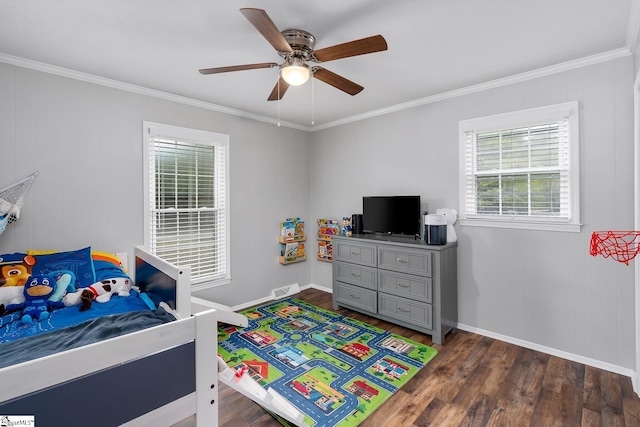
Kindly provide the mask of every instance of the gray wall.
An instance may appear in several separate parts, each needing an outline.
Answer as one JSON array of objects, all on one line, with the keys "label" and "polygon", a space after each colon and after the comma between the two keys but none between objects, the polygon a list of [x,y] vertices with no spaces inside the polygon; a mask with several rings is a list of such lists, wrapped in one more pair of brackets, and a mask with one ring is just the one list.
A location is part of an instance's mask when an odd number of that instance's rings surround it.
[{"label": "gray wall", "polygon": [[[630,40],[631,46],[627,46],[630,50],[631,48],[634,55],[634,76],[637,76],[640,71],[640,56],[638,52],[640,48],[640,28],[634,27],[636,28],[635,35],[635,40]],[[632,10],[632,14],[634,13]]]},{"label": "gray wall", "polygon": [[[608,259],[589,256],[590,235],[593,230],[633,230],[633,58],[629,57],[468,95],[313,133],[311,149],[311,216],[336,218],[361,212],[362,195],[419,194],[432,210],[443,207],[459,209],[458,172],[458,121],[465,119],[575,100],[580,101],[581,159],[581,209],[583,226],[581,233],[565,233],[468,227],[457,227],[458,238],[459,318],[461,325],[631,369],[635,367],[634,304],[634,268]],[[330,265],[315,263],[312,267],[312,282],[327,287],[331,285]],[[326,177],[334,177],[328,186]],[[326,163],[328,156],[336,160]]]},{"label": "gray wall", "polygon": [[307,284],[310,280],[309,267],[303,263],[285,266],[278,264],[279,246],[277,239],[280,221],[289,216],[309,217],[308,133],[98,85],[0,63],[0,188],[37,171],[41,172],[28,193],[20,220],[0,235],[0,253],[38,249],[74,249],[91,245],[96,250],[133,252],[133,246],[143,244],[142,120],[207,130],[230,135],[231,235],[231,261],[232,285],[202,291],[198,295],[232,305],[267,296],[272,288],[294,283]]},{"label": "gray wall", "polygon": [[591,230],[633,229],[633,156],[632,85],[634,64],[631,56],[604,63],[464,96],[308,134],[304,132],[0,63],[0,187],[39,169],[40,175],[29,193],[21,219],[0,236],[0,253],[37,248],[72,249],[90,245],[101,251],[129,251],[143,240],[142,191],[142,120],[203,129],[231,135],[231,185],[232,284],[197,294],[232,306],[267,296],[272,288],[294,283],[331,286],[331,265],[314,260],[314,239],[308,239],[309,261],[282,267],[277,263],[279,220],[296,214],[308,221],[307,230],[312,237],[316,217],[340,218],[361,211],[361,197],[366,194],[420,194],[432,210],[439,207],[458,208],[458,120],[573,100],[581,101],[582,233],[556,233],[459,227],[459,321],[466,326],[626,368],[635,367],[633,268],[588,253]]}]

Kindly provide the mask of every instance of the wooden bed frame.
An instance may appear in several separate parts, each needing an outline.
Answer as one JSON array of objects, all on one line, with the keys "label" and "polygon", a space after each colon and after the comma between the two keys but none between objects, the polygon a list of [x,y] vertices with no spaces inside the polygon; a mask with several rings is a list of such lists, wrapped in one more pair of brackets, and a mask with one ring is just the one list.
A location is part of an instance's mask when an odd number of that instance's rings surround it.
[{"label": "wooden bed frame", "polygon": [[[0,369],[0,415],[34,415],[37,427],[58,426],[169,426],[195,414],[196,426],[217,426],[218,414],[217,311],[199,302],[193,315],[190,292],[190,268],[177,268],[161,260],[140,247],[135,247],[134,254],[136,265],[151,266],[159,271],[161,283],[175,283],[175,309],[182,318],[173,322]],[[225,313],[223,317],[233,322],[235,313]]]}]

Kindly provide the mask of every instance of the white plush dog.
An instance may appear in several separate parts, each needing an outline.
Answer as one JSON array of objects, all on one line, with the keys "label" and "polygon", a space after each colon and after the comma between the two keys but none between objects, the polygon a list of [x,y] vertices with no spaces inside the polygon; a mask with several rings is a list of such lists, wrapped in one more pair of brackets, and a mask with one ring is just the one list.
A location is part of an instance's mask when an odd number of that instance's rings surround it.
[{"label": "white plush dog", "polygon": [[85,288],[82,288],[75,292],[65,295],[62,300],[65,306],[70,306],[77,305],[82,303],[81,311],[89,309],[92,301],[103,303],[109,301],[115,292],[120,296],[130,296],[131,282],[128,278],[114,278],[97,282]]},{"label": "white plush dog", "polygon": [[132,288],[132,284],[129,278],[118,277],[111,279],[102,281],[101,283],[110,285],[111,289],[110,294],[98,302],[104,302],[110,300],[112,294],[117,294],[120,296],[129,296]]}]

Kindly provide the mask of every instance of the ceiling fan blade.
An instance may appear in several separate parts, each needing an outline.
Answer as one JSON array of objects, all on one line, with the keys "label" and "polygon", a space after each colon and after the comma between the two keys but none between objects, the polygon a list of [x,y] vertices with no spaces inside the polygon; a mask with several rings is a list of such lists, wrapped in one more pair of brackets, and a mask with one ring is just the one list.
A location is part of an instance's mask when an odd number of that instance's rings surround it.
[{"label": "ceiling fan blade", "polygon": [[280,77],[268,98],[268,101],[273,101],[282,99],[282,98],[289,87],[289,84],[281,77]]},{"label": "ceiling fan blade", "polygon": [[377,35],[340,44],[314,51],[313,54],[315,58],[319,62],[324,62],[349,57],[377,52],[387,50],[388,47],[386,41],[382,35]]},{"label": "ceiling fan blade", "polygon": [[263,36],[278,52],[293,52],[293,50],[279,30],[264,10],[253,8],[241,8],[240,11],[245,17]]},{"label": "ceiling fan blade", "polygon": [[212,68],[200,69],[199,72],[204,75],[221,73],[237,71],[258,69],[267,68],[273,68],[279,65],[276,63],[271,62],[269,63],[260,63],[243,65],[233,66],[220,67]]},{"label": "ceiling fan blade", "polygon": [[357,94],[365,88],[341,76],[321,67],[314,67],[314,71],[313,76],[318,79],[324,82],[353,96]]}]

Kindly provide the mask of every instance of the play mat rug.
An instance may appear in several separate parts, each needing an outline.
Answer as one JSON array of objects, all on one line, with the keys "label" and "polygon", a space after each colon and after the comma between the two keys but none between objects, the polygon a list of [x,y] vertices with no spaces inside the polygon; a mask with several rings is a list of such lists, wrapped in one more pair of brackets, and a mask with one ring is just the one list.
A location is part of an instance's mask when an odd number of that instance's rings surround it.
[{"label": "play mat rug", "polygon": [[356,426],[406,383],[438,353],[435,349],[354,319],[349,318],[293,298],[287,298],[241,312],[249,318],[249,325],[245,329],[222,324],[219,327],[219,353],[229,366],[248,374],[264,388],[271,387],[305,414],[305,423],[311,426]]}]

